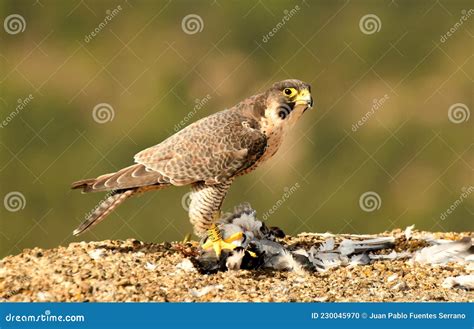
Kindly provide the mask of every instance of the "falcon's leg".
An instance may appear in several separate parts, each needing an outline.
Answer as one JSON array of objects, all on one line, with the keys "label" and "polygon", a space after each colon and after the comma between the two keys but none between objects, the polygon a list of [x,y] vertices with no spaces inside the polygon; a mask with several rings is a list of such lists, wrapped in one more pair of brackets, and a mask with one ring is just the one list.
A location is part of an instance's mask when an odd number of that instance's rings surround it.
[{"label": "falcon's leg", "polygon": [[232,181],[227,181],[219,184],[207,185],[203,182],[192,184],[192,192],[190,197],[191,201],[189,205],[189,217],[194,229],[194,233],[200,237],[205,237],[209,229],[211,229],[212,224],[217,222],[222,204]]},{"label": "falcon's leg", "polygon": [[208,249],[212,247],[215,252],[217,257],[220,257],[221,251],[224,249],[234,249],[237,247],[232,242],[237,240],[241,240],[243,237],[243,232],[238,232],[232,235],[226,239],[222,239],[222,236],[216,224],[212,224],[211,228],[208,231],[208,238],[206,242],[202,246],[203,249]]},{"label": "falcon's leg", "polygon": [[231,180],[219,184],[211,185],[207,185],[204,183],[197,183],[192,186],[191,202],[189,209],[189,214],[190,220],[194,227],[195,234],[201,237],[208,236],[208,240],[204,243],[202,247],[207,249],[212,247],[219,258],[222,249],[234,249],[236,246],[232,242],[242,238],[242,234],[235,234],[224,241],[220,232],[216,224],[219,218],[220,213],[220,209],[232,181]]}]

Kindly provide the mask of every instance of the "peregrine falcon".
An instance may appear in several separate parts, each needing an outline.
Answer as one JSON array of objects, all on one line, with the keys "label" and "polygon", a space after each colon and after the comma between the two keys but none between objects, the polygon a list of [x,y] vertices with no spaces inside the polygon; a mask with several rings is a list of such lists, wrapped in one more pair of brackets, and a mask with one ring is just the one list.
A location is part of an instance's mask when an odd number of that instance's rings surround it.
[{"label": "peregrine falcon", "polygon": [[162,142],[144,150],[134,156],[135,164],[113,173],[106,174],[95,178],[78,181],[72,184],[72,189],[80,189],[84,192],[102,192],[109,191],[108,197],[95,209],[72,234],[79,235],[101,221],[119,205],[128,198],[146,191],[157,190],[173,186],[190,186],[192,191],[189,209],[189,217],[196,235],[203,237],[208,234],[209,238],[202,248],[213,248],[218,257],[222,249],[232,249],[236,247],[231,242],[242,237],[238,233],[224,241],[215,223],[219,216],[221,207],[228,190],[236,177],[251,172],[277,152],[287,131],[313,103],[310,85],[299,80],[290,79],[276,83],[264,92],[250,97],[230,108],[201,119],[179,131]]}]

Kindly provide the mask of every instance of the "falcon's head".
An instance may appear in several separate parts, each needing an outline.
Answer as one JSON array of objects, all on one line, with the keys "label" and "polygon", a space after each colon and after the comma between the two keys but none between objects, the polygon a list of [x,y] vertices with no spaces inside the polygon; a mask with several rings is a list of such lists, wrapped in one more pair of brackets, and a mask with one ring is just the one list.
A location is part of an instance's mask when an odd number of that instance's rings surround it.
[{"label": "falcon's head", "polygon": [[291,126],[298,120],[305,111],[313,106],[313,100],[311,94],[311,86],[303,81],[292,79],[288,80],[284,80],[276,83],[264,93],[266,106],[265,113],[265,118],[271,121],[274,126]]}]

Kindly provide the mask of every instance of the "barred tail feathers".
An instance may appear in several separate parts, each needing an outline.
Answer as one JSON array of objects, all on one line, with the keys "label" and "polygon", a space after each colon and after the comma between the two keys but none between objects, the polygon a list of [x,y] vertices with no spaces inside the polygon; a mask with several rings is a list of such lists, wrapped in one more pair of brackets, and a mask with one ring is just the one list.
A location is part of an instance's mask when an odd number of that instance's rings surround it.
[{"label": "barred tail feathers", "polygon": [[73,231],[73,235],[77,236],[91,228],[93,226],[99,223],[104,219],[118,206],[128,198],[133,195],[137,191],[134,189],[130,189],[122,191],[118,192],[115,192],[110,196],[99,204],[99,206],[93,210],[91,214],[80,224],[78,228]]}]

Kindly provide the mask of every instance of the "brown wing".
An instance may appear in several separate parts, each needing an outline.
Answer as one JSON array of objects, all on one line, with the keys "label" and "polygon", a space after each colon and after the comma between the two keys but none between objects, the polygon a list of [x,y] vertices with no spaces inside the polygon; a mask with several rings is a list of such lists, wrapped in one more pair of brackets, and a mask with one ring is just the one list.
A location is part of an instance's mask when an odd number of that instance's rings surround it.
[{"label": "brown wing", "polygon": [[159,184],[165,186],[170,184],[168,179],[164,177],[158,172],[146,168],[144,165],[136,164],[122,169],[114,173],[105,174],[95,178],[78,181],[72,184],[72,188],[75,189],[82,188],[84,192],[95,192],[133,188]]},{"label": "brown wing", "polygon": [[103,175],[96,178],[83,180],[73,183],[71,187],[75,189],[82,188],[84,192],[95,192],[111,190],[117,190],[154,185],[166,186],[170,184],[180,186],[202,181],[208,184],[217,184],[228,179],[253,165],[264,153],[267,143],[265,135],[259,131],[258,124],[255,119],[245,117],[235,109],[223,111],[202,119],[187,127],[159,144],[139,152],[135,157],[136,164],[122,169],[116,172]]},{"label": "brown wing", "polygon": [[226,180],[255,163],[264,153],[267,143],[266,137],[258,130],[258,122],[254,119],[243,116],[240,112],[234,109],[230,109],[207,117],[196,122],[157,145],[142,151],[135,156],[135,161],[149,169],[158,172],[173,185],[185,185],[201,181],[207,184],[216,184]]}]

